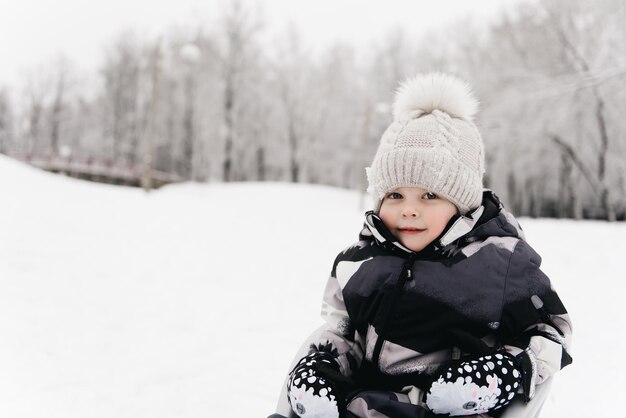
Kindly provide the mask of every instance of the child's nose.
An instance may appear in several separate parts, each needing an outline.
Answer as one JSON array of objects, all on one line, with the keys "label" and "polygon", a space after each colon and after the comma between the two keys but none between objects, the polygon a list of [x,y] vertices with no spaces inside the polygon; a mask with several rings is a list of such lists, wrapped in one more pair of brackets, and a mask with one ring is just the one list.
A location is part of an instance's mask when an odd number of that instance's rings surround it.
[{"label": "child's nose", "polygon": [[405,217],[418,217],[420,213],[419,213],[418,209],[412,206],[407,206],[402,209],[402,216]]}]

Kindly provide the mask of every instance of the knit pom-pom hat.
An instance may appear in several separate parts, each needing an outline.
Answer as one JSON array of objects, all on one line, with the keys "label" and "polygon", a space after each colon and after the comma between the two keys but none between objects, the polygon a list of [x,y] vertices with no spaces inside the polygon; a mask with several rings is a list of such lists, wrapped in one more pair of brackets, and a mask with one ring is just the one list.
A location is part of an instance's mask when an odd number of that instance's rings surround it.
[{"label": "knit pom-pom hat", "polygon": [[366,169],[369,184],[368,191],[375,199],[377,213],[386,194],[398,187],[419,187],[446,198],[456,205],[462,215],[481,205],[483,187],[482,178],[484,171],[484,154],[482,138],[472,120],[478,109],[478,102],[467,83],[453,76],[440,73],[430,73],[418,75],[405,81],[397,90],[393,106],[393,121],[384,133],[371,166]]}]

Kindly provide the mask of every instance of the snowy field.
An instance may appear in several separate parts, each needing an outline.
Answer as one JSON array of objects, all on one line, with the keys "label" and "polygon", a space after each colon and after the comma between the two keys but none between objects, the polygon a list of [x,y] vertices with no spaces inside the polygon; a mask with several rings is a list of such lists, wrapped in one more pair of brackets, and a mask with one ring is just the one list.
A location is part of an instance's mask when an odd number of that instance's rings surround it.
[{"label": "snowy field", "polygon": [[[318,314],[322,291],[335,254],[357,238],[364,210],[357,193],[327,187],[281,184],[175,185],[147,194],[137,189],[94,184],[40,172],[0,155],[0,418],[112,418],[263,417],[271,413],[291,358],[301,341],[320,324]],[[625,332],[626,224],[520,219],[529,241],[544,257],[544,271],[551,277],[574,321],[574,363],[558,376],[543,417],[619,416],[626,387]]]}]

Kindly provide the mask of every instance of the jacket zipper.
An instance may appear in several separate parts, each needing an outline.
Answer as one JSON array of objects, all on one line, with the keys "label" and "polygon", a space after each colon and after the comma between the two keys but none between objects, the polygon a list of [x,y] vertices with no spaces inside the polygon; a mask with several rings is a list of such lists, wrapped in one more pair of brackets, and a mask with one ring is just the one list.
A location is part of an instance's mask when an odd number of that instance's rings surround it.
[{"label": "jacket zipper", "polygon": [[389,325],[393,316],[394,310],[407,282],[412,279],[412,274],[411,272],[415,259],[414,257],[410,257],[404,263],[393,292],[382,326],[378,334],[373,353],[372,358],[375,368],[379,370],[380,355]]}]

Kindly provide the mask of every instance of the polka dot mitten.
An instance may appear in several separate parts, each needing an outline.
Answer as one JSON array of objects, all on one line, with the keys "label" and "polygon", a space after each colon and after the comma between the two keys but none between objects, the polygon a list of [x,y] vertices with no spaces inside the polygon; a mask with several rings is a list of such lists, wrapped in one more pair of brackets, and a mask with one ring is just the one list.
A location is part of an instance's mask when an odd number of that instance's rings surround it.
[{"label": "polka dot mitten", "polygon": [[295,414],[303,418],[338,418],[344,416],[346,407],[345,396],[349,379],[341,374],[339,367],[334,355],[326,351],[315,351],[299,361],[288,377],[288,399]]},{"label": "polka dot mitten", "polygon": [[434,413],[454,416],[473,415],[501,409],[512,401],[521,384],[522,375],[514,357],[505,352],[474,358],[465,359],[445,369],[433,383],[426,395],[426,404]]}]

